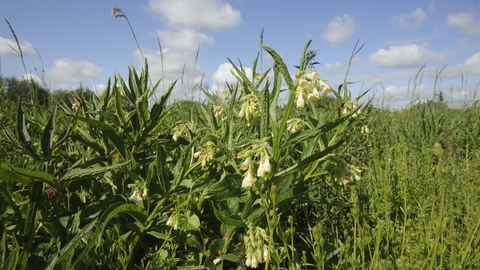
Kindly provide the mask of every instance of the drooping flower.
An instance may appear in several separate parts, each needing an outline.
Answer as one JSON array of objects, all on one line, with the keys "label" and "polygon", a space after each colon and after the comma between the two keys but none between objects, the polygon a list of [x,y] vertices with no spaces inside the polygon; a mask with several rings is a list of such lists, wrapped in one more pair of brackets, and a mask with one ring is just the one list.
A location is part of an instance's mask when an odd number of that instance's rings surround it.
[{"label": "drooping flower", "polygon": [[307,100],[310,101],[317,101],[321,98],[320,97],[318,90],[315,88],[313,88],[307,96]]},{"label": "drooping flower", "polygon": [[247,158],[241,163],[240,168],[242,170],[247,170],[249,168],[250,158]]},{"label": "drooping flower", "polygon": [[179,219],[177,214],[176,213],[172,213],[172,214],[169,218],[166,223],[167,226],[169,226],[173,227],[174,230],[178,230],[179,223]]},{"label": "drooping flower", "polygon": [[297,100],[297,104],[296,102],[297,108],[304,108],[305,105],[305,101],[303,97],[303,93],[299,95],[298,94]]},{"label": "drooping flower", "polygon": [[320,83],[321,90],[324,95],[326,95],[331,92],[332,88],[322,80],[318,80],[319,85]]},{"label": "drooping flower", "polygon": [[247,174],[244,179],[242,183],[242,188],[249,188],[253,187],[253,186],[257,179],[256,179],[250,171],[248,171]]},{"label": "drooping flower", "polygon": [[269,161],[269,159],[268,155],[264,155],[266,156],[263,161],[263,163],[261,160],[259,167],[257,171],[257,176],[262,177],[263,177],[268,173],[269,173],[271,169]]},{"label": "drooping flower", "polygon": [[313,70],[308,71],[310,72],[305,73],[304,77],[312,81],[314,81],[318,79],[319,75],[319,73]]}]

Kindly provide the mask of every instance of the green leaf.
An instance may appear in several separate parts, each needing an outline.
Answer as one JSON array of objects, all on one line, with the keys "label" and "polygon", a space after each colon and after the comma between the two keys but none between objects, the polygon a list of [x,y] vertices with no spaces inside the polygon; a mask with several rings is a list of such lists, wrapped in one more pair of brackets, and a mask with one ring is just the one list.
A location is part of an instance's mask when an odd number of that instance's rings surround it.
[{"label": "green leaf", "polygon": [[67,258],[77,247],[80,241],[81,240],[85,238],[88,233],[94,228],[95,228],[96,222],[91,222],[86,226],[77,234],[60,250],[59,254],[54,256],[50,261],[47,267],[46,266],[46,270],[54,269],[55,266],[59,264]]},{"label": "green leaf", "polygon": [[50,159],[52,147],[52,139],[55,126],[55,119],[57,110],[57,106],[55,105],[51,116],[47,124],[44,129],[43,135],[41,141],[41,149],[42,149],[45,161],[49,161]]},{"label": "green leaf", "polygon": [[77,180],[81,179],[85,177],[93,176],[107,172],[121,167],[129,163],[130,162],[123,162],[125,163],[121,163],[108,166],[101,167],[87,168],[78,168],[72,169],[70,170],[61,177],[59,181],[70,181]]},{"label": "green leaf", "polygon": [[54,176],[51,175],[45,172],[37,171],[32,171],[27,169],[15,167],[7,163],[5,163],[0,165],[0,180],[5,180],[13,182],[23,183],[30,184],[34,181],[42,181],[50,185],[54,185]]},{"label": "green leaf", "polygon": [[238,197],[238,194],[241,194],[242,192],[241,188],[242,176],[235,174],[227,174],[224,178],[203,190],[202,194],[206,199],[214,197],[216,200],[220,200],[232,197]]},{"label": "green leaf", "polygon": [[27,240],[20,255],[18,264],[17,268],[21,269],[25,269],[28,262],[28,259],[33,252],[32,248],[34,243],[35,231],[37,226],[38,218],[38,214],[42,198],[44,186],[43,182],[35,182],[32,188],[32,192],[30,196],[30,202],[28,205],[27,215],[25,219],[24,231],[24,235],[27,236]]},{"label": "green leaf", "polygon": [[124,213],[131,215],[134,219],[135,218],[142,226],[147,218],[145,210],[141,207],[137,205],[131,204],[116,203],[110,206],[102,215],[98,223],[97,229],[94,236],[90,241],[83,251],[78,257],[73,266],[74,269],[78,269],[78,264],[84,261],[85,256],[88,254],[95,244],[101,244],[101,240],[103,233],[109,222],[112,218],[119,214]]},{"label": "green leaf", "polygon": [[187,223],[185,227],[188,230],[198,230],[200,227],[200,221],[197,215],[195,213],[188,218]]},{"label": "green leaf", "polygon": [[31,184],[34,182],[32,178],[21,175],[18,174],[11,170],[6,164],[2,163],[1,165],[0,163],[0,181],[7,181],[19,183],[24,184]]},{"label": "green leaf", "polygon": [[246,228],[247,226],[239,215],[234,215],[226,216],[220,211],[214,208],[214,213],[218,220],[227,225],[238,227],[242,227]]},{"label": "green leaf", "polygon": [[77,116],[72,116],[74,115],[70,116],[75,119],[77,119],[86,123],[94,127],[99,129],[109,138],[112,143],[122,156],[122,157],[126,158],[125,149],[125,144],[123,139],[117,135],[114,129],[106,124],[100,121],[83,117]]},{"label": "green leaf", "polygon": [[26,128],[25,117],[25,113],[23,109],[22,104],[19,102],[17,118],[17,129],[19,137],[21,142],[24,146],[29,145],[30,145],[31,141],[31,139],[27,129]]},{"label": "green leaf", "polygon": [[30,136],[26,127],[25,117],[25,113],[22,106],[20,100],[19,103],[17,117],[17,132],[21,143],[25,149],[32,157],[38,161],[41,161],[41,158],[35,153],[31,147],[31,140]]},{"label": "green leaf", "polygon": [[242,262],[242,258],[241,260],[240,258],[237,254],[230,253],[217,257],[220,259],[229,261],[239,264]]}]

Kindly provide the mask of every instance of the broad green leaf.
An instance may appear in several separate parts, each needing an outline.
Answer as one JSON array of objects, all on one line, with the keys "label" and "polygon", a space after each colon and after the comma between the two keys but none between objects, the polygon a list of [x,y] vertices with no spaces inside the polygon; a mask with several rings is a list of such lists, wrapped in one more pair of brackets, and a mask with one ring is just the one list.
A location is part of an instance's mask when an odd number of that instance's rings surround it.
[{"label": "broad green leaf", "polygon": [[187,221],[186,228],[188,230],[198,230],[200,227],[200,220],[196,214],[194,214],[190,216]]},{"label": "broad green leaf", "polygon": [[227,225],[238,227],[242,227],[246,228],[247,226],[239,215],[233,215],[227,216],[223,213],[220,211],[216,209],[214,209],[214,213],[218,220]]},{"label": "broad green leaf", "polygon": [[235,174],[227,174],[223,179],[218,182],[208,186],[207,188],[203,190],[202,194],[206,199],[211,198],[215,198],[216,200],[220,200],[225,199],[231,197],[238,197],[238,194],[241,194],[242,192],[241,188],[242,176]]}]

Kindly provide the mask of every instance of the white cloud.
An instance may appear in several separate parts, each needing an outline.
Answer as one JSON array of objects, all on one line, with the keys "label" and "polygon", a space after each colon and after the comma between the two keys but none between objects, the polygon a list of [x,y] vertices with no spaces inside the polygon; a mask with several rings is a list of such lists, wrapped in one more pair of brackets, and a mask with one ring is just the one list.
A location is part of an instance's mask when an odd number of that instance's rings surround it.
[{"label": "white cloud", "polygon": [[339,16],[335,17],[333,21],[328,24],[326,31],[323,36],[327,41],[333,45],[336,45],[344,41],[351,35],[354,33],[356,26],[353,15],[345,14],[343,16]]},{"label": "white cloud", "polygon": [[392,23],[399,26],[402,29],[409,29],[409,28],[422,26],[426,18],[426,13],[421,9],[423,8],[417,8],[417,9],[413,11],[409,14],[403,14],[397,15],[392,17]]},{"label": "white cloud", "polygon": [[428,48],[428,44],[419,45],[415,44],[410,44],[403,46],[390,46],[388,50],[380,49],[376,52],[370,54],[369,60],[371,63],[379,65],[385,67],[417,67],[427,61],[439,62],[446,59],[446,55],[441,53],[437,53]]},{"label": "white cloud", "polygon": [[467,13],[462,12],[454,14],[450,14],[446,16],[447,21],[446,23],[448,27],[453,27],[458,29],[463,32],[474,35],[480,35],[480,21],[479,19],[475,19],[473,15],[468,13]]},{"label": "white cloud", "polygon": [[454,66],[447,66],[443,72],[442,73],[442,77],[449,78],[453,78],[458,77],[462,75],[479,76],[480,74],[480,52],[478,52],[473,55],[467,59],[462,63]]},{"label": "white cloud", "polygon": [[214,41],[213,37],[203,33],[201,33],[192,29],[188,29],[172,30],[168,29],[166,30],[157,30],[157,33],[160,39],[162,45],[165,49],[161,50],[165,53],[167,53],[172,50],[177,50],[194,51],[198,50],[198,47],[203,43],[211,43]]},{"label": "white cloud", "polygon": [[240,12],[222,0],[149,0],[149,5],[150,9],[159,15],[163,19],[167,21],[172,27],[187,28],[204,29],[219,30],[232,28],[242,22],[242,18]]},{"label": "white cloud", "polygon": [[333,63],[326,63],[323,68],[326,73],[329,74],[344,74],[346,71],[346,66],[341,63],[339,61],[332,64]]},{"label": "white cloud", "polygon": [[[18,51],[18,47],[16,41],[11,39],[4,38],[0,36],[0,55],[18,55],[16,51]],[[33,45],[27,41],[20,41],[20,46],[24,55],[36,53],[35,52]]]},{"label": "white cloud", "polygon": [[382,90],[375,93],[375,104],[386,106],[391,109],[402,109],[407,108],[413,104],[420,102],[424,102],[428,100],[432,100],[433,96],[433,89],[427,88],[423,83],[414,87],[405,85],[399,86],[391,85],[385,86]]},{"label": "white cloud", "polygon": [[103,70],[99,67],[92,63],[87,61],[75,61],[71,59],[66,58],[62,58],[54,61],[54,67],[45,69],[45,75],[49,78],[59,82],[83,82],[96,77],[102,74]]}]

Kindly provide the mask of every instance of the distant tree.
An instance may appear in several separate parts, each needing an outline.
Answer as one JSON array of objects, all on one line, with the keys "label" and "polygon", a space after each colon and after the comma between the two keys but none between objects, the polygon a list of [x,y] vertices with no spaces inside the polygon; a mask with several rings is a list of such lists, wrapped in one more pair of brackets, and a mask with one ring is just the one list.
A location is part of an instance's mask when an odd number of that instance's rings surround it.
[{"label": "distant tree", "polygon": [[18,102],[19,100],[30,101],[30,96],[32,92],[32,88],[34,88],[36,95],[37,102],[41,105],[48,106],[50,99],[50,94],[48,90],[42,87],[36,83],[31,84],[31,81],[26,80],[22,79],[18,79],[14,76],[10,77],[2,78],[2,82],[4,89],[5,98],[14,102]]}]

